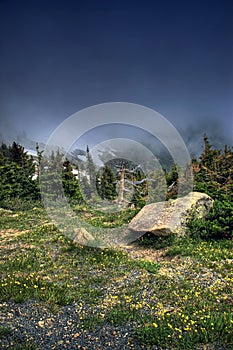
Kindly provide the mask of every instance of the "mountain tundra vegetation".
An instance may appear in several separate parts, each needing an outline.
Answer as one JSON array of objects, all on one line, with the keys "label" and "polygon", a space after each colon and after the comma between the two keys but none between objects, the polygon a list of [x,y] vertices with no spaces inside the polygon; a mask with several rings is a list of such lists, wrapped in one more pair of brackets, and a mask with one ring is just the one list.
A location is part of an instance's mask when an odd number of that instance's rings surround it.
[{"label": "mountain tundra vegetation", "polygon": [[[44,182],[47,189],[45,195],[52,201],[59,200],[59,180],[56,174],[60,174],[64,193],[74,212],[96,228],[108,228],[119,227],[130,222],[146,203],[151,202],[151,193],[156,192],[156,202],[177,198],[179,183],[179,169],[175,163],[169,168],[163,169],[163,173],[145,174],[137,165],[123,159],[108,162],[100,169],[96,168],[89,149],[85,153],[85,160],[81,162],[71,155],[66,159],[60,150],[51,151],[50,157],[46,158],[37,146],[37,156],[30,156],[22,146],[15,142],[11,145],[1,144],[0,149],[0,234],[1,238],[0,255],[0,345],[2,349],[120,349],[201,350],[231,350],[233,346],[233,148],[227,146],[219,151],[211,146],[208,137],[204,135],[203,151],[198,159],[192,159],[193,191],[207,193],[215,202],[206,219],[193,217],[187,224],[187,233],[183,238],[172,234],[168,236],[156,236],[148,232],[127,246],[102,248],[84,246],[76,243],[59,231],[44,209],[40,188],[40,176],[44,176]],[[101,211],[101,203],[110,203],[117,211]]]}]

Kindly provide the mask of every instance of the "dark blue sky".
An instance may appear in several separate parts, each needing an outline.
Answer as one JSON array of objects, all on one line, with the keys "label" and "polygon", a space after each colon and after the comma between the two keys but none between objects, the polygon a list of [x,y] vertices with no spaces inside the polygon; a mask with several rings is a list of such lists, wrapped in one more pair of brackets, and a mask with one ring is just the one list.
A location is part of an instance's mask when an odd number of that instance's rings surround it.
[{"label": "dark blue sky", "polygon": [[233,1],[118,1],[102,0],[96,1],[48,0],[32,1],[0,0],[0,134],[14,129],[25,130],[32,139],[45,141],[55,127],[70,115],[85,107],[104,102],[120,101],[141,104],[154,109],[171,121],[181,134],[187,138],[193,138],[205,130],[213,135],[213,139],[225,137],[227,143],[232,137],[233,91]]}]

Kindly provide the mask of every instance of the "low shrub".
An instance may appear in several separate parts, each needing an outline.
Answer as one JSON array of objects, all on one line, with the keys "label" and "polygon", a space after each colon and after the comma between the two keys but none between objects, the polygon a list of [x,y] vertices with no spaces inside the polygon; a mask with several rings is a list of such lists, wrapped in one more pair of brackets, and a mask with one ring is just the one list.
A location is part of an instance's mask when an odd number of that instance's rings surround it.
[{"label": "low shrub", "polygon": [[196,219],[194,217],[187,223],[188,229],[189,227],[190,236],[194,238],[211,239],[233,239],[233,205],[230,201],[226,200],[222,201],[216,200],[213,207],[206,218]]}]

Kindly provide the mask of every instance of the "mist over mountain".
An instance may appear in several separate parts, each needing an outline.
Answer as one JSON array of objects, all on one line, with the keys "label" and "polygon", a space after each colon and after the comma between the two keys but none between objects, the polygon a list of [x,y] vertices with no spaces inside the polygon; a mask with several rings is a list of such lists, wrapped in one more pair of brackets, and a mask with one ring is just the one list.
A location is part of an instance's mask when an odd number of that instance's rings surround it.
[{"label": "mist over mountain", "polygon": [[186,145],[190,153],[191,157],[199,157],[199,156],[203,149],[203,136],[206,132],[211,145],[216,149],[223,149],[225,145],[229,146],[233,146],[233,121],[228,125],[226,125],[219,120],[205,119],[199,123],[193,123],[189,125],[183,127],[180,133],[183,138]]},{"label": "mist over mountain", "polygon": [[25,148],[30,149],[35,151],[37,143],[39,144],[40,149],[44,149],[45,145],[45,143],[44,143],[39,140],[35,140],[30,137],[26,132],[25,130],[21,131],[17,131],[15,128],[4,125],[6,126],[0,126],[0,141],[1,145],[3,143],[7,145],[11,145],[14,141],[15,142],[19,144]]},{"label": "mist over mountain", "polygon": [[[203,147],[203,136],[206,132],[212,146],[217,149],[222,149],[225,145],[232,146],[233,144],[233,139],[230,130],[232,125],[229,125],[228,132],[226,132],[226,126],[219,121],[208,120],[206,119],[199,124],[195,123],[187,125],[183,125],[180,134],[190,154],[190,158],[194,157],[198,158],[202,151]],[[103,129],[97,130],[93,130],[87,135],[83,135],[78,143],[78,147],[72,147],[73,151],[75,148],[79,150],[80,155],[85,155],[87,145],[92,147],[94,146],[98,148],[98,143],[100,143],[108,137],[116,138],[121,136],[129,139],[132,138],[143,145],[155,154],[158,159],[159,160],[163,159],[163,163],[170,164],[172,160],[170,155],[165,146],[160,143],[154,136],[142,131],[140,133],[134,131],[134,134],[130,134],[124,126],[121,126],[117,132],[115,127],[111,132],[106,125]],[[14,141],[28,149],[35,150],[37,142],[41,150],[45,148],[46,143],[32,137],[25,130],[21,131],[18,130],[8,123],[0,123],[0,143],[10,144]],[[102,150],[102,158],[108,160],[111,155],[106,156],[107,149],[104,153]],[[116,150],[112,153],[112,157],[118,157]],[[139,158],[144,156],[138,154]]]}]

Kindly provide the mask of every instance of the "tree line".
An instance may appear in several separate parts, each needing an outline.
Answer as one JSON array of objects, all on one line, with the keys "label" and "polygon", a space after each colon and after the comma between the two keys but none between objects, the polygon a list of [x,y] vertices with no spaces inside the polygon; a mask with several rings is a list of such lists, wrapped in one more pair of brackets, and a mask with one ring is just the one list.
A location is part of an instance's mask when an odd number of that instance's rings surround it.
[{"label": "tree line", "polygon": [[[38,173],[41,166],[49,168],[46,180],[48,184],[48,194],[56,192],[54,188],[49,190],[49,186],[57,186],[53,176],[57,168],[62,166],[62,183],[65,194],[71,203],[81,204],[101,200],[113,201],[123,207],[130,206],[140,208],[149,202],[165,200],[176,198],[180,181],[178,167],[174,163],[170,169],[163,169],[162,173],[155,170],[153,176],[149,174],[144,174],[141,168],[132,162],[121,159],[108,162],[101,168],[97,170],[88,147],[85,154],[87,159],[81,163],[75,162],[73,158],[63,160],[63,155],[59,150],[51,152],[49,159],[45,158],[37,145],[37,160],[29,156],[22,146],[14,142],[9,146],[3,143],[0,147],[0,207],[12,208],[15,203],[25,203],[33,205],[40,202],[41,198]],[[192,232],[204,237],[221,235],[225,237],[232,237],[233,197],[233,183],[232,179],[233,165],[233,148],[226,146],[221,151],[212,147],[205,133],[203,141],[203,151],[198,159],[192,159],[192,167],[194,178],[194,190],[208,194],[216,201],[207,228],[207,222],[193,221]],[[79,176],[74,174],[74,167],[80,171]],[[151,194],[156,193],[156,196],[150,199]]]}]

